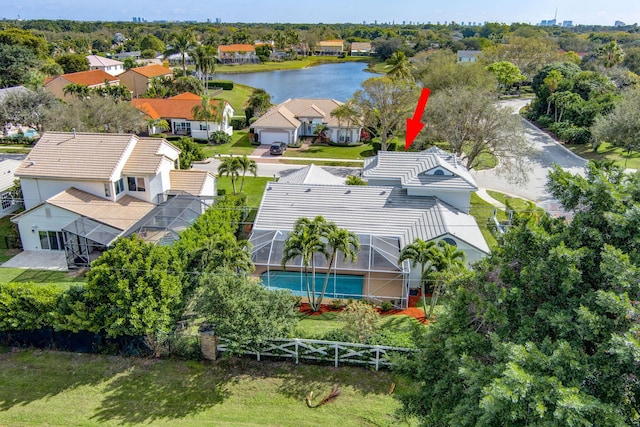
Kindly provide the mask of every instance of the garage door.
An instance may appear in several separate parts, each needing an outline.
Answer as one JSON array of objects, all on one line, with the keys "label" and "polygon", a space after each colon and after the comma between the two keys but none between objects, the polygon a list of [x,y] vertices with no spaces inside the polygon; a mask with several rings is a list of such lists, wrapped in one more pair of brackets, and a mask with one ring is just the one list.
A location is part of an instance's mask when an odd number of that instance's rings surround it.
[{"label": "garage door", "polygon": [[289,136],[288,132],[266,131],[262,131],[260,135],[260,144],[270,144],[277,141],[281,142],[285,142],[289,145]]}]

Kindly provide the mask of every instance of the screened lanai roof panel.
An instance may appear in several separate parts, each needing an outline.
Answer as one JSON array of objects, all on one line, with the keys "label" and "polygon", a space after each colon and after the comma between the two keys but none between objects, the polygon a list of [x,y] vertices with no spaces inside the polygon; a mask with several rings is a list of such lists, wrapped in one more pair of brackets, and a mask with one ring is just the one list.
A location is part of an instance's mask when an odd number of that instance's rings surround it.
[{"label": "screened lanai roof panel", "polygon": [[76,220],[62,227],[62,230],[88,239],[102,245],[107,246],[117,239],[122,231],[85,217],[81,217]]}]

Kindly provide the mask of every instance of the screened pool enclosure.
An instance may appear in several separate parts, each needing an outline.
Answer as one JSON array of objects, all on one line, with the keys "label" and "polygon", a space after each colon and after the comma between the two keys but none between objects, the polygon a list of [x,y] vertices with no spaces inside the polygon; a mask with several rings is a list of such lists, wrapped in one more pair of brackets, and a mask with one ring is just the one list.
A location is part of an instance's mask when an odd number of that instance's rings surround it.
[{"label": "screened pool enclosure", "polygon": [[[400,243],[398,237],[388,237],[365,234],[359,234],[360,248],[357,259],[354,263],[344,263],[342,254],[337,254],[337,267],[330,272],[329,281],[325,298],[354,299],[366,299],[378,304],[387,301],[392,302],[398,308],[407,308],[409,276],[410,271],[408,262],[398,265]],[[280,230],[254,230],[250,239],[252,246],[252,258],[259,276],[266,287],[272,289],[290,289],[295,294],[306,298],[307,292],[301,257],[297,257],[289,261],[284,270],[281,264],[287,232]],[[329,263],[324,256],[317,254],[314,260],[315,268],[316,291],[321,291]]]}]

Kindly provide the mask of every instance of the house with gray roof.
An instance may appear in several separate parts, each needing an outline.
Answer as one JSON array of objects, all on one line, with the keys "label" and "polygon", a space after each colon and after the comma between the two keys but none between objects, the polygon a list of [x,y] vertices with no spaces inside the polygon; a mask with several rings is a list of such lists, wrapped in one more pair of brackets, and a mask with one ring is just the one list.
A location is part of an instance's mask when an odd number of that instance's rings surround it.
[{"label": "house with gray roof", "polygon": [[[489,248],[474,218],[468,214],[470,193],[478,188],[474,180],[455,156],[438,149],[432,149],[417,153],[400,153],[382,152],[365,164],[363,175],[368,181],[369,186],[327,185],[310,183],[295,179],[268,183],[250,237],[256,273],[269,288],[289,288],[303,297],[306,292],[300,258],[292,259],[283,270],[281,263],[285,240],[299,218],[305,217],[311,219],[319,215],[358,235],[361,246],[357,261],[350,264],[339,259],[336,273],[332,274],[327,298],[341,298],[366,299],[379,303],[390,300],[396,307],[407,307],[410,289],[420,287],[420,270],[412,268],[409,262],[398,263],[400,251],[417,238],[427,241],[444,241],[465,252],[469,264],[479,260],[489,253]],[[323,277],[328,265],[324,258],[318,256],[315,260],[315,269]]]},{"label": "house with gray roof", "polygon": [[285,176],[279,178],[278,182],[282,183],[297,184],[336,185],[344,185],[347,179],[335,175],[320,167],[313,164],[313,163],[305,167]]},{"label": "house with gray roof", "polygon": [[167,236],[177,237],[180,230],[185,228],[211,204],[216,191],[216,177],[205,171],[179,170],[175,168],[181,150],[162,138],[143,138],[130,134],[46,132],[14,173],[20,180],[26,211],[12,218],[19,228],[23,249],[30,251],[62,251],[66,253],[69,266],[86,266],[119,237],[129,235],[135,232],[151,241],[169,243]]},{"label": "house with gray roof", "polygon": [[326,126],[325,133],[326,137],[332,141],[346,144],[360,141],[360,127],[344,119],[338,119],[330,114],[344,103],[340,101],[329,99],[293,98],[285,101],[271,108],[251,126],[260,144],[270,144],[274,142],[284,142],[288,144],[294,143],[302,137],[311,137],[316,136],[316,131],[320,125]]}]

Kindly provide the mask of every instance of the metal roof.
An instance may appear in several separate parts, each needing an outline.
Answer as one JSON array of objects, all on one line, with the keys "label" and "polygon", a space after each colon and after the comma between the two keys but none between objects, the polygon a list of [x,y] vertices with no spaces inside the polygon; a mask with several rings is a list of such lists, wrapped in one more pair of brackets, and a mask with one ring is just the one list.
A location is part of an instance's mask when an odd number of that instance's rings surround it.
[{"label": "metal roof", "polygon": [[341,185],[345,184],[345,179],[332,174],[324,169],[313,164],[287,175],[282,177],[277,181],[281,183],[298,184],[307,184],[330,185]]},{"label": "metal roof", "polygon": [[[448,189],[462,189],[474,191],[478,189],[476,182],[462,162],[456,155],[435,147],[419,152],[398,152],[380,151],[377,156],[365,159],[362,175],[363,179],[396,179],[399,185],[406,187],[415,186]],[[427,173],[437,168],[448,171],[451,175],[432,175]]]},{"label": "metal roof", "polygon": [[307,185],[269,182],[267,185],[260,208],[253,227],[254,231],[279,230],[287,232],[292,229],[296,220],[302,217],[313,218],[320,215],[342,227],[360,235],[383,236],[399,239],[399,244],[402,248],[416,239],[431,240],[444,235],[452,235],[488,253],[488,248],[473,217],[463,213],[435,197],[425,196],[408,196],[405,189],[393,187],[357,186]]}]

